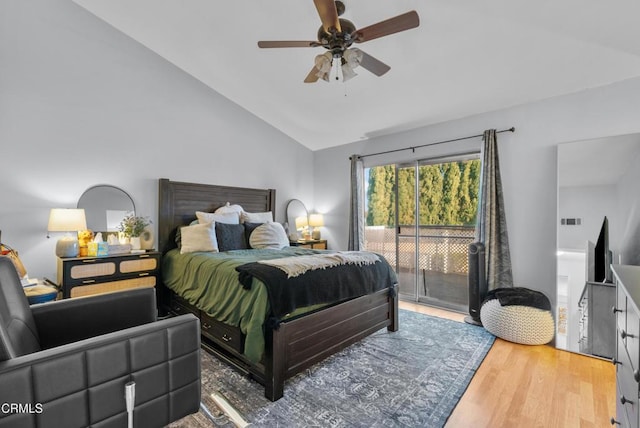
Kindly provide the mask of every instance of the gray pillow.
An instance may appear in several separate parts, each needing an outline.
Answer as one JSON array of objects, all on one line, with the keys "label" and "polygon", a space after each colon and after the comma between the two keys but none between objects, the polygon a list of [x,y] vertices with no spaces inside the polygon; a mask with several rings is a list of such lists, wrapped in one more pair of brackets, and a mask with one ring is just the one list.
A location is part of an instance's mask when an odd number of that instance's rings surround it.
[{"label": "gray pillow", "polygon": [[[181,249],[182,244],[181,239],[182,241],[181,226],[177,226],[176,231],[175,238],[174,238],[177,248]],[[195,219],[188,224],[191,226],[199,223],[197,219]]]},{"label": "gray pillow", "polygon": [[215,229],[219,252],[240,249],[248,249],[247,242],[245,236],[245,229],[243,224],[228,224],[215,222]]}]

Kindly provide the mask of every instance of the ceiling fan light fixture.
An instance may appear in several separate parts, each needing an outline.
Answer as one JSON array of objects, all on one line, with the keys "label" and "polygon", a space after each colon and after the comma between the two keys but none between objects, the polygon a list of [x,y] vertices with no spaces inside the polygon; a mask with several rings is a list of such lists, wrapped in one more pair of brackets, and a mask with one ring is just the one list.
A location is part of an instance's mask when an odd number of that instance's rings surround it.
[{"label": "ceiling fan light fixture", "polygon": [[332,62],[333,58],[330,52],[326,52],[323,54],[317,55],[315,58],[315,67],[318,71],[316,74],[317,77],[326,81],[329,81],[329,76],[332,66]]},{"label": "ceiling fan light fixture", "polygon": [[342,65],[342,67],[343,81],[346,82],[352,78],[358,75],[358,74],[354,72],[353,68],[347,63],[346,63]]},{"label": "ceiling fan light fixture", "polygon": [[360,65],[362,61],[363,55],[362,51],[357,48],[349,48],[344,51],[343,57],[346,63],[353,69]]},{"label": "ceiling fan light fixture", "polygon": [[358,75],[355,73],[354,69],[359,66],[361,62],[363,57],[363,53],[359,49],[355,48],[346,49],[343,55],[344,62],[342,65],[342,70],[345,82]]},{"label": "ceiling fan light fixture", "polygon": [[343,82],[344,78],[342,66],[342,57],[338,55],[334,56],[332,62],[332,66],[329,75],[329,82]]},{"label": "ceiling fan light fixture", "polygon": [[345,81],[355,76],[354,68],[361,65],[368,71],[377,76],[382,76],[390,70],[389,66],[372,56],[354,48],[350,48],[353,43],[361,43],[418,27],[420,22],[417,12],[413,10],[370,25],[359,29],[349,20],[340,17],[345,11],[344,2],[336,0],[313,0],[322,24],[317,33],[317,41],[292,40],[258,41],[258,48],[322,47],[330,51],[326,53],[327,61],[320,55],[316,56],[315,63],[304,80],[305,83],[313,83],[320,79],[328,81]]}]

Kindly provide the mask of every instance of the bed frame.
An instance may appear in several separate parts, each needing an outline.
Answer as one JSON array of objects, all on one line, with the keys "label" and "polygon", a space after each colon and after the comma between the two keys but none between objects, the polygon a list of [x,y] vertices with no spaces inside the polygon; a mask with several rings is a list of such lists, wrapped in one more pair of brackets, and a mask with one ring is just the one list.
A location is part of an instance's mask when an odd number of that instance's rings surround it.
[{"label": "bed frame", "polygon": [[[344,348],[385,327],[390,331],[398,331],[398,302],[397,293],[390,293],[386,289],[372,294],[346,301],[294,319],[282,322],[277,330],[265,329],[265,356],[260,364],[252,364],[241,354],[241,347],[236,349],[225,343],[233,332],[223,335],[220,341],[210,334],[212,320],[208,318],[196,308],[183,301],[160,282],[158,289],[160,303],[165,310],[176,313],[172,308],[183,307],[201,317],[204,349],[232,365],[243,373],[252,377],[265,386],[265,396],[273,402],[283,396],[285,380]],[[163,254],[175,247],[175,232],[177,227],[189,224],[195,217],[195,211],[211,212],[228,202],[241,205],[247,212],[259,212],[272,211],[275,219],[275,189],[256,189],[170,181],[166,179],[159,179],[159,190],[158,247]],[[225,332],[230,326],[222,325]]]}]

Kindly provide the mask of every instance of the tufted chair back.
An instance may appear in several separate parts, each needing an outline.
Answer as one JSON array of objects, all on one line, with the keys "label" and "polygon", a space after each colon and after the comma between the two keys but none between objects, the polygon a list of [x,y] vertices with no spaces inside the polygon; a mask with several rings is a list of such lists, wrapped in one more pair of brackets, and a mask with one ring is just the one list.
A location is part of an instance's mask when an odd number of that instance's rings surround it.
[{"label": "tufted chair back", "polygon": [[[10,260],[0,256],[0,403],[17,403],[19,408],[0,411],[0,428],[27,427],[37,428],[54,427],[77,428],[90,427],[124,427],[132,416],[135,428],[152,428],[165,426],[199,409],[201,392],[200,365],[200,320],[191,313],[157,321],[156,291],[151,288],[141,288],[57,301],[29,306],[17,272]],[[131,382],[135,383],[134,406],[128,406],[125,397],[125,386]]]},{"label": "tufted chair back", "polygon": [[18,274],[14,265],[8,257],[0,256],[0,361],[4,361],[9,359],[39,351],[41,347],[35,322]]}]

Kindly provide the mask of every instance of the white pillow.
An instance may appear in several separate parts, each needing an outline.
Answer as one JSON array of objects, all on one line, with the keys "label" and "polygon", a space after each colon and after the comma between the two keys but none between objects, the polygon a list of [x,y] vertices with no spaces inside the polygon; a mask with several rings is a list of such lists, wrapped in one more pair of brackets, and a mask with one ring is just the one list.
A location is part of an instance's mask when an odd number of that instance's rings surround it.
[{"label": "white pillow", "polygon": [[241,222],[246,223],[244,222],[251,223],[264,223],[273,222],[273,215],[271,211],[268,212],[250,213],[243,211],[240,216]]},{"label": "white pillow", "polygon": [[197,224],[181,227],[181,246],[180,253],[183,254],[199,251],[214,252],[218,252],[218,246],[215,233],[215,222],[211,222],[207,223]]},{"label": "white pillow", "polygon": [[268,222],[270,223],[265,223],[255,228],[250,236],[249,243],[252,248],[257,249],[263,249],[267,248],[272,249],[281,249],[289,246],[289,241],[283,226],[279,223],[275,222]]},{"label": "white pillow", "polygon": [[237,213],[239,217],[240,215],[243,211],[243,209],[240,205],[234,204],[233,205],[228,202],[223,206],[216,209],[215,212],[216,214],[233,213]]},{"label": "white pillow", "polygon": [[196,216],[200,224],[201,223],[207,223],[216,222],[230,224],[240,224],[240,218],[238,212],[220,213],[211,213],[196,211]]}]

